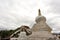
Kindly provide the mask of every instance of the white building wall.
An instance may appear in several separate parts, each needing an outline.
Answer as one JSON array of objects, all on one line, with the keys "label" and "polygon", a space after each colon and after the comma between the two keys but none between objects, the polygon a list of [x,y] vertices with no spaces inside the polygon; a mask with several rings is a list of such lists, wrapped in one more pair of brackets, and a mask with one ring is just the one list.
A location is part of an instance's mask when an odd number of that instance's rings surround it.
[{"label": "white building wall", "polygon": [[10,40],[18,40],[18,38],[10,38]]}]

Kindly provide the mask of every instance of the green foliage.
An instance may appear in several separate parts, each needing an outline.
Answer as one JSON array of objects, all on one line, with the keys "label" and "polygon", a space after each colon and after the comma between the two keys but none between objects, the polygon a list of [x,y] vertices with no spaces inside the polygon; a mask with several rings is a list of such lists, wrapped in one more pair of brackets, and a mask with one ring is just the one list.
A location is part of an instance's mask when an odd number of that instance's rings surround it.
[{"label": "green foliage", "polygon": [[[2,30],[0,31],[0,35],[2,38],[9,37],[11,36],[9,35],[11,35],[15,32],[20,29],[20,27],[14,30]],[[17,35],[19,32],[18,33],[14,35],[14,37],[18,37],[18,35]]]},{"label": "green foliage", "polygon": [[0,36],[3,38],[8,37],[15,31],[13,30],[2,30],[1,32],[0,30]]}]

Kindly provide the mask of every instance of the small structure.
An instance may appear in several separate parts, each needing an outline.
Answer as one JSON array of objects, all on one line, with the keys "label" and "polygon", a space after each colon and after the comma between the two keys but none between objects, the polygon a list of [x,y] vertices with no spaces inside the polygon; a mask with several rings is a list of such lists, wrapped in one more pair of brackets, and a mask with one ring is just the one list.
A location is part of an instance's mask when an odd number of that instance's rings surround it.
[{"label": "small structure", "polygon": [[[32,33],[29,27],[24,25],[23,25],[18,29],[20,30],[18,30],[14,33],[10,36],[10,40],[25,40],[27,37],[28,36],[32,34]],[[16,35],[16,34],[20,35],[18,37],[14,37],[14,34]]]}]

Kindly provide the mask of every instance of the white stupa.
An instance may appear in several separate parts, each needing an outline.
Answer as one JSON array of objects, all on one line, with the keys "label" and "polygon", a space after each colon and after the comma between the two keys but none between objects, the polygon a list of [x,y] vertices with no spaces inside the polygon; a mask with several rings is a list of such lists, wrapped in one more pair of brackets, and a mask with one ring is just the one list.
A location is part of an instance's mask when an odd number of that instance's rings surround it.
[{"label": "white stupa", "polygon": [[32,40],[48,40],[48,39],[53,37],[53,35],[51,33],[52,29],[48,26],[46,22],[46,18],[45,17],[41,15],[40,8],[39,11],[39,15],[37,16],[35,22],[36,20],[36,24],[34,24],[31,30],[32,30],[32,35],[29,36],[29,39]]},{"label": "white stupa", "polygon": [[36,24],[33,25],[32,30],[33,31],[46,31],[51,32],[52,30],[47,24],[46,22],[46,18],[45,17],[41,15],[40,9],[37,11],[39,11],[38,16],[37,15],[35,22],[36,20]]}]

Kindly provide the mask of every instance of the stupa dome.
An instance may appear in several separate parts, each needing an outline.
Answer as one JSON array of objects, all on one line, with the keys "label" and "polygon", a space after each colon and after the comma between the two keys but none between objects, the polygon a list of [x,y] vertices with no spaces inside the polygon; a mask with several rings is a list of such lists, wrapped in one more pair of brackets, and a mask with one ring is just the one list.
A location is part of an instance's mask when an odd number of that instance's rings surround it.
[{"label": "stupa dome", "polygon": [[43,16],[37,16],[35,21],[37,22],[35,23],[42,22],[46,22],[46,18]]},{"label": "stupa dome", "polygon": [[45,17],[41,15],[40,9],[37,11],[39,11],[38,16],[37,16],[35,21],[37,22],[35,23],[42,22],[46,22],[46,18]]}]

